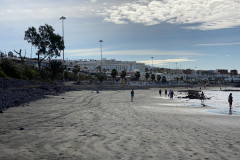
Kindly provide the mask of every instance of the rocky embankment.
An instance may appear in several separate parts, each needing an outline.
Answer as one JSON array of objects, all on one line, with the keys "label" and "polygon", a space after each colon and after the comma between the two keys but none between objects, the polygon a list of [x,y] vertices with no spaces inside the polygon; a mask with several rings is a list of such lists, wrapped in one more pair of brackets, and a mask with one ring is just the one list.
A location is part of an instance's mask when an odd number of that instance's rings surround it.
[{"label": "rocky embankment", "polygon": [[0,110],[1,114],[5,109],[12,107],[18,106],[33,101],[40,99],[45,98],[46,95],[58,95],[59,93],[63,93],[72,89],[70,88],[60,84],[52,84],[40,82],[38,82],[26,80],[6,79],[0,78]]}]

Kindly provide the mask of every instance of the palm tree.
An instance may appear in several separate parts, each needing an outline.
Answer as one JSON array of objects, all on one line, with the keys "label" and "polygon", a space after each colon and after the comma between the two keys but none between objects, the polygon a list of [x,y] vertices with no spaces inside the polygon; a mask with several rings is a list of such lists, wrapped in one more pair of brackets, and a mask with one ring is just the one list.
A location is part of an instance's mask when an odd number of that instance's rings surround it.
[{"label": "palm tree", "polygon": [[146,72],[145,77],[147,81],[148,79],[150,76],[150,75],[151,74],[147,73]]},{"label": "palm tree", "polygon": [[149,70],[148,68],[145,68],[145,71],[146,73],[150,71]]},{"label": "palm tree", "polygon": [[97,66],[97,70],[98,70],[100,74],[101,72],[101,66],[99,66],[101,65]]},{"label": "palm tree", "polygon": [[151,78],[153,82],[155,79],[155,74],[151,74]]},{"label": "palm tree", "polygon": [[123,82],[123,81],[126,76],[126,72],[127,71],[123,70],[120,76],[122,79],[122,84]]},{"label": "palm tree", "polygon": [[138,71],[134,74],[134,78],[137,80],[139,80],[140,76],[141,76],[139,71]]},{"label": "palm tree", "polygon": [[117,70],[116,69],[112,69],[111,75],[113,79],[113,83],[114,85],[114,81],[116,77],[118,74]]}]

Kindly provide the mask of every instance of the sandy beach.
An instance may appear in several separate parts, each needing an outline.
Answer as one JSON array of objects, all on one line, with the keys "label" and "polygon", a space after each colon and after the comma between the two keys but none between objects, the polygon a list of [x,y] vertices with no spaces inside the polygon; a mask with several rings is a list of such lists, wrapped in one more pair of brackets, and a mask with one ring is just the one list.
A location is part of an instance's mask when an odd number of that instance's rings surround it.
[{"label": "sandy beach", "polygon": [[144,160],[148,159],[159,160],[173,159],[217,160],[221,159],[232,160],[240,160],[240,116],[215,114],[207,112],[208,107],[190,107],[184,106],[175,99],[171,100],[166,97],[160,98],[157,88],[147,90],[135,90],[135,95],[134,102],[130,101],[130,90],[114,91],[101,91],[98,93],[91,91],[74,91],[65,93],[59,96],[50,96],[46,99],[42,99],[19,107],[10,108],[0,115],[0,160],[20,159],[18,160],[46,159],[103,160],[114,160],[118,159],[127,160]]}]

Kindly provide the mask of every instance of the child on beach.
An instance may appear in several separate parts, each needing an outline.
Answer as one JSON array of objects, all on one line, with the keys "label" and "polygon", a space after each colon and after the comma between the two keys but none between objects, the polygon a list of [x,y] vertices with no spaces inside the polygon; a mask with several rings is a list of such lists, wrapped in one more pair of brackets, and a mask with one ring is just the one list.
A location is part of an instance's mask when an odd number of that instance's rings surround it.
[{"label": "child on beach", "polygon": [[228,98],[229,105],[229,109],[232,109],[232,105],[233,99],[232,94],[231,92]]},{"label": "child on beach", "polygon": [[131,100],[133,103],[134,94],[134,90],[132,90],[131,93]]}]

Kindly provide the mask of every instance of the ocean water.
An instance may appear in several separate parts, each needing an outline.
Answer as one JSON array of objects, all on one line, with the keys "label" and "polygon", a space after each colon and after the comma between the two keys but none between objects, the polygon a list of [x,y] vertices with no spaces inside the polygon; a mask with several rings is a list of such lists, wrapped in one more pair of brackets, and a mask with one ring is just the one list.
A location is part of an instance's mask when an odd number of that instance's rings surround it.
[{"label": "ocean water", "polygon": [[[202,107],[209,108],[208,111],[213,113],[220,114],[236,115],[240,115],[240,88],[239,91],[226,91],[218,89],[212,90],[201,90],[203,91],[205,96],[211,99],[204,100],[204,105],[202,105],[200,100],[194,99],[188,99],[178,98],[178,100],[184,103],[184,106],[195,107]],[[232,110],[229,110],[228,97],[230,93],[232,93],[233,99],[233,101]],[[176,92],[177,96],[178,97],[182,97],[186,96],[187,93],[182,93]],[[229,88],[227,89],[238,90],[238,88],[237,88]]]}]

